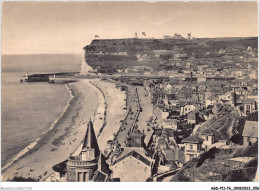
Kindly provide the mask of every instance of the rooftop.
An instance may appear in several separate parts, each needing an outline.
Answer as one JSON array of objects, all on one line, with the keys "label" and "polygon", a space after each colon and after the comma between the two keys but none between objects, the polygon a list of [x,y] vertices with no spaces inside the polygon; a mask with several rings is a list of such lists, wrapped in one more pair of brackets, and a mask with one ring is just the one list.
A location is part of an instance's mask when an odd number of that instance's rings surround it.
[{"label": "rooftop", "polygon": [[123,151],[117,158],[114,163],[115,164],[121,161],[130,156],[132,156],[136,158],[144,163],[149,166],[151,165],[152,161],[153,160],[149,157],[152,157],[152,153],[151,153],[143,148],[139,147],[138,148],[136,147],[124,147]]},{"label": "rooftop", "polygon": [[245,98],[247,99],[243,99],[242,102],[242,103],[251,104],[255,103],[255,99],[251,98]]},{"label": "rooftop", "polygon": [[82,148],[82,150],[84,149],[88,149],[92,148],[95,149],[95,158],[97,158],[98,157],[100,152],[97,141],[96,136],[94,130],[92,121],[89,121],[86,134],[84,140]]},{"label": "rooftop", "polygon": [[205,140],[195,135],[188,137],[181,141],[184,143],[201,143]]},{"label": "rooftop", "polygon": [[244,126],[244,130],[243,131],[242,136],[249,137],[259,138],[258,137],[258,121],[246,121]]},{"label": "rooftop", "polygon": [[217,131],[216,131],[212,129],[206,128],[208,129],[206,129],[200,133],[202,134],[200,135],[212,135],[217,134]]}]

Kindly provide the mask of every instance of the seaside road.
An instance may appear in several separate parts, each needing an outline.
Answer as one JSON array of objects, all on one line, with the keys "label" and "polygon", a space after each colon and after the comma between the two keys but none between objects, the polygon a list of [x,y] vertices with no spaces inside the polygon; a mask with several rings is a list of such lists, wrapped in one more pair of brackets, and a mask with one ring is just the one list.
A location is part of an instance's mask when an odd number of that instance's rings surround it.
[{"label": "seaside road", "polygon": [[147,121],[149,120],[153,113],[153,105],[151,102],[149,97],[144,95],[146,95],[146,94],[145,90],[143,86],[139,86],[137,87],[140,103],[140,107],[142,108],[142,112],[140,112],[140,113],[137,124],[140,131],[145,133],[145,135],[144,142],[147,144],[153,132],[151,129],[150,131],[148,130]]},{"label": "seaside road", "polygon": [[127,108],[129,112],[119,130],[117,134],[117,140],[119,144],[123,147],[125,146],[125,139],[128,135],[129,130],[132,130],[133,126],[134,126],[139,114],[140,110],[138,94],[135,86],[126,85],[124,84],[127,88]]}]

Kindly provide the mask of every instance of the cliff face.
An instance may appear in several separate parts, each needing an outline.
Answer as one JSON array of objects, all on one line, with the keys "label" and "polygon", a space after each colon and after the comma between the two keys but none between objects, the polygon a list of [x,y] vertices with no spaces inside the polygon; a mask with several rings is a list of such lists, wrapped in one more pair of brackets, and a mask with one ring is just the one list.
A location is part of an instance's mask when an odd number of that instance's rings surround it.
[{"label": "cliff face", "polygon": [[85,58],[85,54],[83,52],[82,56],[82,60],[81,69],[80,75],[87,75],[94,71],[92,67],[87,64],[89,63],[87,63]]},{"label": "cliff face", "polygon": [[102,73],[112,73],[119,69],[124,69],[133,66],[148,66],[156,69],[163,61],[167,61],[172,58],[185,59],[192,57],[198,58],[202,58],[206,56],[208,52],[216,52],[222,49],[228,50],[234,48],[244,50],[249,46],[257,49],[257,38],[226,38],[204,39],[196,39],[192,40],[182,39],[133,39],[107,39],[93,40],[90,45],[84,47],[85,53],[85,61],[93,68]]}]

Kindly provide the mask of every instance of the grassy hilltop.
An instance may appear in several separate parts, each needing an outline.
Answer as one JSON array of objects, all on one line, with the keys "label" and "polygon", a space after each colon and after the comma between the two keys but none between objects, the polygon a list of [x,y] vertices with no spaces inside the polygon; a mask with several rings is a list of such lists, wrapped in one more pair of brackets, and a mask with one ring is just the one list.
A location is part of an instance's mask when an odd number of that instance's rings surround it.
[{"label": "grassy hilltop", "polygon": [[248,46],[255,48],[257,48],[258,37],[252,37],[250,38],[204,38],[191,40],[185,39],[140,39],[136,38],[122,39],[100,39],[92,40],[91,44],[84,47],[86,60],[88,64],[102,72],[114,72],[118,69],[123,69],[132,66],[148,66],[156,69],[163,61],[167,61],[168,59],[176,57],[176,55],[186,55],[184,59],[187,59],[191,57],[198,58],[203,58],[206,56],[207,52],[216,53],[221,49],[225,49],[227,51],[234,49],[242,50],[246,50]]}]

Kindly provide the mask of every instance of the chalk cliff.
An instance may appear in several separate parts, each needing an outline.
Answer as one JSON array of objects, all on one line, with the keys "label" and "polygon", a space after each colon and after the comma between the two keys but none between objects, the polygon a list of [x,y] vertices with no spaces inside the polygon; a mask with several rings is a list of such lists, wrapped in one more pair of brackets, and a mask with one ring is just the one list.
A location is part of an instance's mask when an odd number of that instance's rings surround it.
[{"label": "chalk cliff", "polygon": [[242,51],[246,51],[248,47],[257,48],[258,37],[251,37],[249,38],[204,38],[188,40],[189,39],[176,39],[172,38],[168,39],[141,39],[137,38],[119,39],[98,39],[92,40],[91,44],[84,47],[85,54],[82,63],[82,74],[89,73],[86,71],[92,71],[90,67],[91,67],[101,73],[113,73],[119,70],[134,66],[147,66],[152,68],[155,70],[160,70],[162,65],[171,60],[185,60],[191,58],[219,57],[224,55],[219,53],[222,49],[226,53],[235,49]]},{"label": "chalk cliff", "polygon": [[92,67],[88,65],[88,63],[86,61],[85,57],[85,53],[82,54],[82,59],[81,70],[80,75],[90,75],[94,71]]}]

